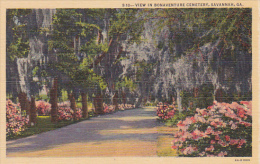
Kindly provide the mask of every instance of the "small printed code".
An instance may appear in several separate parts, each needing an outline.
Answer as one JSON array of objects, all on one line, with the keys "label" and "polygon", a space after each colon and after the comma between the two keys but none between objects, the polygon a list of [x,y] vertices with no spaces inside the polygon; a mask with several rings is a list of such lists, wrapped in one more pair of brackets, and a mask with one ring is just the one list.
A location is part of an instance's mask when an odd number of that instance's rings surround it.
[{"label": "small printed code", "polygon": [[250,161],[250,159],[235,159],[235,161],[239,162],[240,161]]}]

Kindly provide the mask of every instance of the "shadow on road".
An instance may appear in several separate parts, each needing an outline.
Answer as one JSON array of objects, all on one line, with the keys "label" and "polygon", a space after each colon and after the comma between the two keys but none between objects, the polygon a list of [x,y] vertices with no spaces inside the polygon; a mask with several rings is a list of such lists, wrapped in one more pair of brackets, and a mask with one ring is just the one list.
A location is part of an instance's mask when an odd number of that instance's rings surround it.
[{"label": "shadow on road", "polygon": [[10,141],[7,142],[7,155],[11,153],[30,151],[40,150],[44,150],[56,147],[60,145],[74,143],[80,143],[97,142],[97,144],[104,141],[115,141],[134,140],[152,142],[156,142],[158,134],[156,127],[161,125],[163,125],[156,120],[156,113],[155,109],[150,107],[151,108],[140,108],[131,110],[121,111],[113,114],[105,115],[93,118],[55,130],[36,135],[21,139]]}]

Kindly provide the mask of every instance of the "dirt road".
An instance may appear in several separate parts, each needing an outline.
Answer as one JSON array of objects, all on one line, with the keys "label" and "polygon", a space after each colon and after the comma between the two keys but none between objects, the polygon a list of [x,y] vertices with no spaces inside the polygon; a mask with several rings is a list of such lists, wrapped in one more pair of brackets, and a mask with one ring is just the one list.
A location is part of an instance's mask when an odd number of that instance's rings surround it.
[{"label": "dirt road", "polygon": [[154,108],[149,107],[130,110],[120,111],[116,113],[93,118],[55,130],[32,136],[25,138],[7,142],[7,157],[12,157],[16,156],[23,157],[58,157],[89,156],[156,156],[158,132],[158,127],[162,126],[156,119],[156,112]]}]

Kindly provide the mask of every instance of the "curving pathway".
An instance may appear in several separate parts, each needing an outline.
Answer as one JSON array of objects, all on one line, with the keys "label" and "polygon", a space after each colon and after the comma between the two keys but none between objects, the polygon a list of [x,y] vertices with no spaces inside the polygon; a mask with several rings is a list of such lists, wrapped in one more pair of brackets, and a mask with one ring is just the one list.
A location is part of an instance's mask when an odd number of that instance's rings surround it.
[{"label": "curving pathway", "polygon": [[159,134],[158,131],[158,127],[163,126],[157,120],[155,108],[151,107],[147,107],[145,108],[141,108],[123,111],[118,111],[117,113],[96,117],[74,124],[62,128],[21,139],[11,141],[7,141],[7,157],[55,157],[88,156],[156,156],[157,140]]}]

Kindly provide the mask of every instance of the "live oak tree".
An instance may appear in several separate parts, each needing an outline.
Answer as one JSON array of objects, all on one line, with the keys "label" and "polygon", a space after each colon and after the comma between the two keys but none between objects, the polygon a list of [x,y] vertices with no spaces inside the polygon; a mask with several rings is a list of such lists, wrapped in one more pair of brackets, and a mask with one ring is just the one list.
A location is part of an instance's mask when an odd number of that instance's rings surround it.
[{"label": "live oak tree", "polygon": [[23,58],[28,56],[29,52],[29,46],[28,25],[27,16],[33,11],[30,9],[10,9],[6,10],[6,62],[6,66],[7,64],[9,69],[6,69],[6,74],[7,78],[6,82],[7,90],[7,94],[9,94],[13,101],[17,101],[15,99],[21,91],[18,89],[17,91],[18,85],[17,87],[18,83],[16,72],[16,59],[19,58]]},{"label": "live oak tree", "polygon": [[[84,98],[86,97],[85,93],[95,89],[94,87],[100,84],[102,85],[102,78],[94,73],[87,65],[93,61],[93,57],[102,51],[106,51],[106,45],[104,44],[96,43],[97,35],[94,30],[100,31],[100,27],[96,24],[92,24],[88,22],[84,22],[81,12],[71,9],[58,9],[53,19],[54,19],[53,23],[54,27],[51,37],[52,38],[49,42],[49,48],[54,51],[57,57],[57,61],[52,63],[52,67],[56,73],[52,76],[60,76],[61,88],[65,88],[69,92],[71,92],[70,100],[74,100],[72,99],[75,98],[77,90],[79,90]],[[83,102],[84,110],[86,109],[85,101]],[[90,13],[89,16],[95,16]],[[82,112],[86,114],[86,111]],[[53,71],[49,72],[52,73]],[[92,96],[91,94],[88,95]]]},{"label": "live oak tree", "polygon": [[[250,92],[250,84],[246,81],[251,78],[252,57],[251,34],[252,16],[251,9],[167,9],[158,9],[154,11],[149,11],[152,13],[149,19],[157,20],[158,25],[156,31],[160,32],[163,29],[167,28],[167,33],[165,33],[165,38],[160,40],[157,44],[159,49],[166,49],[164,56],[165,55],[169,55],[169,60],[168,64],[178,65],[177,69],[173,67],[166,72],[172,72],[168,79],[171,79],[171,83],[177,92],[177,102],[181,97],[180,93],[185,90],[190,92],[194,90],[193,88],[201,87],[206,83],[212,83],[214,87],[214,95],[218,89],[225,88],[227,96],[231,94],[246,95]],[[183,72],[188,72],[187,76],[181,72],[183,68],[187,69],[190,64],[194,66]],[[243,80],[240,79],[240,74],[243,74]],[[178,106],[180,111],[182,107]],[[182,60],[183,65],[179,62]],[[174,76],[178,73],[178,76]],[[181,81],[177,79],[183,79]]]},{"label": "live oak tree", "polygon": [[[63,88],[74,95],[75,99],[80,95],[87,98],[98,97],[107,98],[103,101],[111,103],[116,92],[118,100],[122,97],[124,104],[126,99],[125,95],[134,99],[138,97],[137,106],[146,101],[146,97],[153,97],[167,102],[172,96],[177,98],[179,110],[183,110],[181,104],[187,104],[185,94],[198,97],[206,94],[201,92],[209,92],[215,100],[220,101],[219,97],[228,97],[221,101],[230,101],[234,99],[250,99],[252,64],[252,10],[247,8],[235,9],[172,9],[57,9],[52,21],[52,29],[42,29],[36,32],[48,33],[48,43],[50,60],[45,71],[35,68],[32,74],[43,76],[58,77],[59,84],[58,95]],[[30,14],[32,10],[7,10],[7,31],[11,33],[7,43],[7,63],[11,65],[16,58],[26,57],[29,52],[29,46],[27,33],[29,28],[25,18]],[[130,87],[126,86],[128,82],[134,84]],[[12,77],[12,72],[8,72],[8,77]],[[11,68],[15,68],[14,64]]]}]

